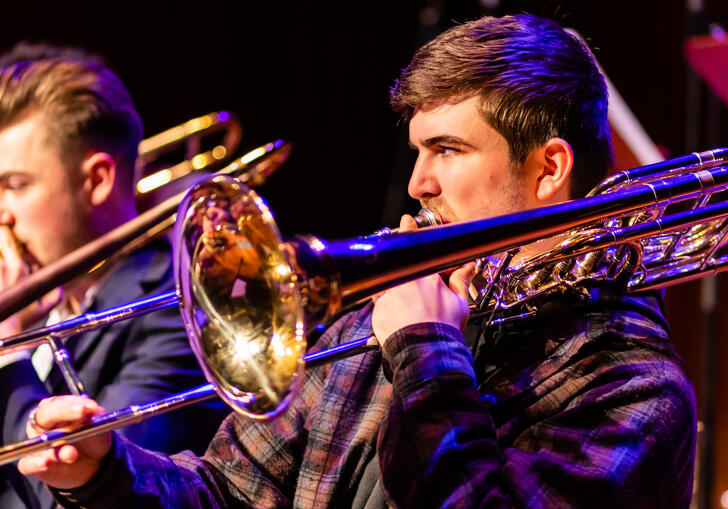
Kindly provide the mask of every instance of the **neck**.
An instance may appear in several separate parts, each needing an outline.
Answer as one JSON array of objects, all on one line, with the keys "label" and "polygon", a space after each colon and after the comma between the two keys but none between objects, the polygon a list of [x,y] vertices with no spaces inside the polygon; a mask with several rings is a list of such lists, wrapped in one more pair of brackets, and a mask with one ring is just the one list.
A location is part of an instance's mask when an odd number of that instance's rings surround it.
[{"label": "neck", "polygon": [[[84,300],[89,289],[96,284],[111,271],[122,257],[112,257],[101,262],[91,269],[77,276],[73,279],[63,285],[63,294],[62,304],[67,310],[73,314],[77,314]],[[99,234],[103,234],[113,228],[106,228],[101,230]]]},{"label": "neck", "polygon": [[76,278],[63,286],[64,294],[60,305],[70,314],[75,315],[80,313],[81,307],[88,291],[93,285],[99,281],[102,276],[108,272],[108,267],[103,268],[83,275]]},{"label": "neck", "polygon": [[133,200],[120,200],[118,201],[108,201],[101,205],[94,208],[90,218],[91,224],[91,229],[95,237],[103,235],[117,227],[134,219],[137,215]]}]

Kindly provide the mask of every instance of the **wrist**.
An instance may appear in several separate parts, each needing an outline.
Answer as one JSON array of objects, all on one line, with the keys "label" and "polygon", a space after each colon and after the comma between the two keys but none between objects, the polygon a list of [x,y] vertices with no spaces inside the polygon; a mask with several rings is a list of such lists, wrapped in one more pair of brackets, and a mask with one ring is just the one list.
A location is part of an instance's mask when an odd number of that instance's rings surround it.
[{"label": "wrist", "polygon": [[475,375],[472,356],[461,331],[457,328],[450,325],[439,323],[421,323],[408,326],[395,332],[382,348],[385,373],[390,380],[402,390],[406,387],[419,385],[423,380],[432,380],[440,376],[447,375],[468,376],[475,383]]}]

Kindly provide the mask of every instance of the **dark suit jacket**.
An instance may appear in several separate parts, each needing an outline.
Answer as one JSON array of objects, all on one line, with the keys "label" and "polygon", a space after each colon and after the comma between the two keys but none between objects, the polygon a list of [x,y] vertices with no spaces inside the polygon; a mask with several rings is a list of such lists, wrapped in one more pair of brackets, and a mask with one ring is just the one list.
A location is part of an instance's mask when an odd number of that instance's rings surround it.
[{"label": "dark suit jacket", "polygon": [[[121,322],[71,338],[65,344],[89,395],[109,411],[135,404],[150,402],[204,383],[204,377],[191,351],[178,309],[173,307]],[[169,453],[190,449],[201,455],[229,408],[218,401],[190,406],[178,411],[154,417],[119,430],[121,434],[144,447]],[[167,242],[161,240],[123,261],[102,285],[89,311],[98,311],[173,289],[172,266]],[[4,409],[2,420],[2,439],[8,444],[25,438],[25,423],[29,413],[43,397],[69,393],[58,369],[55,365],[45,383],[40,382],[29,360],[15,363],[0,369],[0,408]],[[42,484],[19,475],[15,464],[3,467],[2,472],[8,482],[0,496],[0,507],[49,507],[53,505],[50,495]]]}]

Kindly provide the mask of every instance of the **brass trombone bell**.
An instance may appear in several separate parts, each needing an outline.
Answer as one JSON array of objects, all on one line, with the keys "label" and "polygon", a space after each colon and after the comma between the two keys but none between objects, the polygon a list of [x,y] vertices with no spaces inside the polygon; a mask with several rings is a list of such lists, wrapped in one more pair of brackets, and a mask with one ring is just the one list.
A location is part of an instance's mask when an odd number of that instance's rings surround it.
[{"label": "brass trombone bell", "polygon": [[294,263],[268,208],[258,196],[236,180],[223,176],[216,176],[195,186],[180,204],[180,219],[175,226],[175,278],[181,293],[181,311],[193,350],[208,380],[213,381],[224,401],[237,411],[251,418],[268,419],[276,416],[285,408],[301,376],[306,345],[303,310],[295,272],[290,269]]}]

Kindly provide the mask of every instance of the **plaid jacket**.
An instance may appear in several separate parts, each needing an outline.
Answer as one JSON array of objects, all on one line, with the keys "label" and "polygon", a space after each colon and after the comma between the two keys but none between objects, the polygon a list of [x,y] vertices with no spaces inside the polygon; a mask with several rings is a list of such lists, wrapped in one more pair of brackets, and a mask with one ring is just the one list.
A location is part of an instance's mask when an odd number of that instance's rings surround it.
[{"label": "plaid jacket", "polygon": [[[404,507],[686,507],[690,499],[695,438],[694,395],[671,345],[655,298],[598,297],[590,306],[563,310],[549,318],[498,331],[479,354],[478,376],[461,331],[437,324],[419,324],[401,330],[386,343],[384,352],[360,355],[307,371],[300,395],[282,417],[266,425],[233,415],[226,419],[202,459],[186,452],[171,457],[147,452],[119,438],[99,474],[88,486],[55,495],[67,507],[351,507],[358,487],[376,451],[389,504]],[[369,307],[341,318],[317,341],[317,349],[371,334]]]}]

